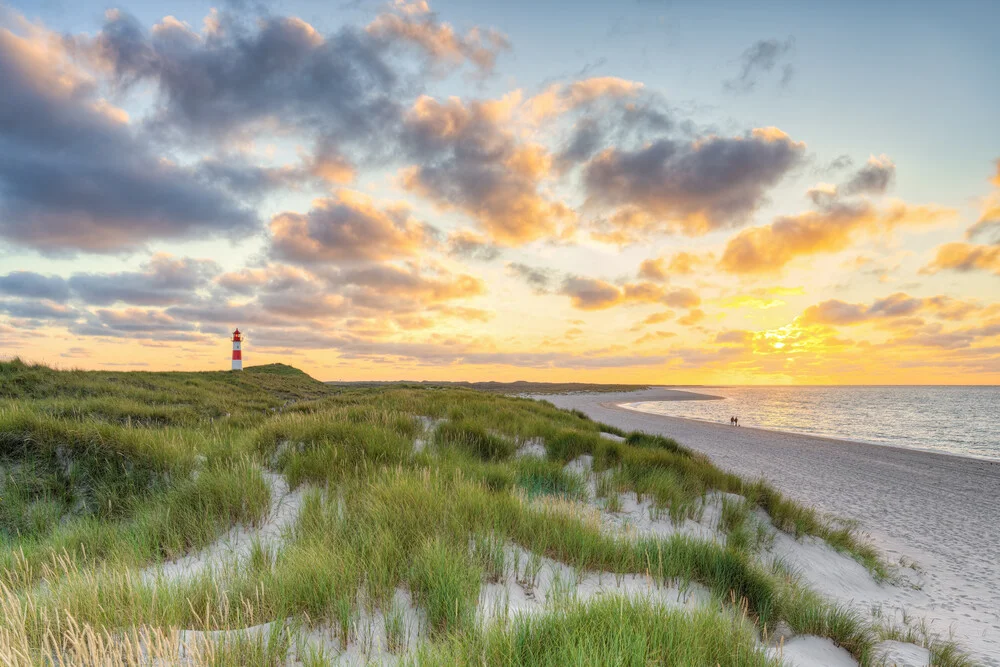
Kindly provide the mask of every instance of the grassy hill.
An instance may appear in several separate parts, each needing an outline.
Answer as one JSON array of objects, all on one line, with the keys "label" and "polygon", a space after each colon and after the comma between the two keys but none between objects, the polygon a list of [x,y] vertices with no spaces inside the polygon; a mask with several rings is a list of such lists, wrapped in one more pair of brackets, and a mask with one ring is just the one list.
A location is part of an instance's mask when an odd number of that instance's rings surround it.
[{"label": "grassy hill", "polygon": [[[280,363],[233,372],[175,373],[57,371],[16,361],[0,364],[0,664],[148,664],[154,657],[168,664],[310,664],[401,660],[424,664],[602,664],[769,665],[780,661],[765,648],[779,630],[831,638],[865,664],[874,662],[873,646],[885,633],[853,612],[829,603],[761,555],[773,530],[819,537],[883,577],[886,570],[878,555],[848,528],[831,525],[763,483],[727,473],[670,439],[638,433],[625,434],[545,403],[459,388],[407,386],[360,387],[327,385]],[[964,664],[944,642],[937,649],[941,664]],[[638,531],[624,516],[650,528]]]}]

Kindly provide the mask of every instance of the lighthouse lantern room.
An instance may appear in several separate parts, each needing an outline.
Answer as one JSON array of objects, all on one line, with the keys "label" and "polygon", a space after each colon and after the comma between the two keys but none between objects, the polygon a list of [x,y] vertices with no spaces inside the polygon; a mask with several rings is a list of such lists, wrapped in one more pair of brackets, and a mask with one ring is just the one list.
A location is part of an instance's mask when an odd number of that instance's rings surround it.
[{"label": "lighthouse lantern room", "polygon": [[242,370],[242,362],[241,349],[242,335],[238,328],[233,333],[232,341],[233,345],[232,360],[232,370],[236,371],[238,370]]}]

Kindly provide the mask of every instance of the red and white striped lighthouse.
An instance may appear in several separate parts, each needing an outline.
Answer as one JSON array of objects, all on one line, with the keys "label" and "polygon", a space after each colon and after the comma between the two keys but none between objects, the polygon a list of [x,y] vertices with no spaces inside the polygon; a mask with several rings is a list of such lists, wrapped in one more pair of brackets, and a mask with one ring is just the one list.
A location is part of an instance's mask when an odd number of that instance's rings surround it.
[{"label": "red and white striped lighthouse", "polygon": [[232,370],[242,370],[242,364],[241,347],[242,335],[238,328],[233,333]]}]

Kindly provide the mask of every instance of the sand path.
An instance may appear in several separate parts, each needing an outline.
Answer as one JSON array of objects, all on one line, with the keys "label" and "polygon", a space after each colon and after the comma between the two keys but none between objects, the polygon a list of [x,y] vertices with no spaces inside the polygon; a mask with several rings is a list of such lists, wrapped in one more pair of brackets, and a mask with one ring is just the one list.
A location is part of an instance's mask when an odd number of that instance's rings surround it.
[{"label": "sand path", "polygon": [[703,422],[638,412],[617,406],[626,402],[690,399],[690,392],[653,388],[642,392],[538,396],[562,408],[582,410],[594,419],[628,430],[636,429],[666,435],[710,456],[721,467],[751,477],[762,476],[791,497],[837,516],[857,520],[892,561],[904,556],[916,562],[922,571],[909,577],[916,587],[891,596],[845,588],[838,590],[835,580],[825,592],[860,606],[904,607],[909,616],[923,617],[940,634],[954,633],[954,638],[986,664],[1000,666],[1000,463],[957,456]]}]

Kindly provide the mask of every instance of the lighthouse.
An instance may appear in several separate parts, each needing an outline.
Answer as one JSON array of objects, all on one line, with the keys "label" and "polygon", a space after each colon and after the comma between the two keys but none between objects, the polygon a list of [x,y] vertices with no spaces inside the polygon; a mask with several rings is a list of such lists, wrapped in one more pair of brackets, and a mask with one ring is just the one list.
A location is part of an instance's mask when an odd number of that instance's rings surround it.
[{"label": "lighthouse", "polygon": [[242,335],[238,328],[233,333],[232,341],[233,345],[232,358],[232,370],[236,371],[238,370],[242,370],[242,362],[241,349]]}]

